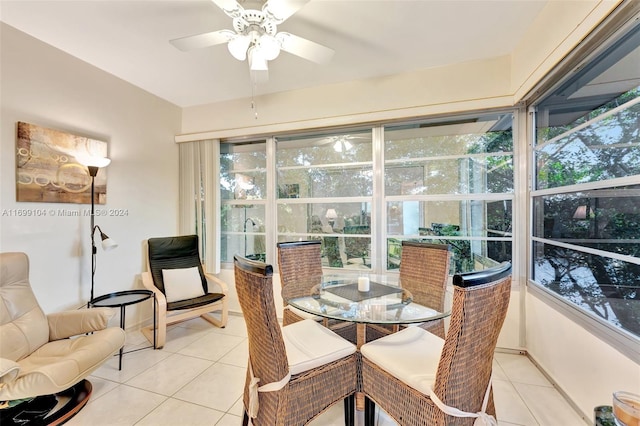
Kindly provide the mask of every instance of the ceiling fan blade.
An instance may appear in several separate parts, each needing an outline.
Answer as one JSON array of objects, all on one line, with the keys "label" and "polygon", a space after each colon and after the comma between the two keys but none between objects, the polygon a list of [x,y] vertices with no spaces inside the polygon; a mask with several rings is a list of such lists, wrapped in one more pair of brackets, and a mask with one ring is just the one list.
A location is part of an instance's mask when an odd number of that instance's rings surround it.
[{"label": "ceiling fan blade", "polygon": [[233,18],[239,17],[244,9],[236,0],[211,0],[229,16]]},{"label": "ceiling fan blade", "polygon": [[333,56],[335,52],[329,48],[314,42],[286,32],[281,32],[276,34],[276,38],[280,41],[282,50],[316,63],[325,64],[329,62]]},{"label": "ceiling fan blade", "polygon": [[[277,23],[281,23],[303,7],[303,6],[311,0],[268,0],[261,9]],[[224,1],[232,1],[230,0],[221,0]]]},{"label": "ceiling fan blade", "polygon": [[185,51],[213,46],[219,44],[225,43],[232,39],[236,35],[235,32],[228,30],[221,30],[217,31],[194,35],[170,40],[170,43],[180,50]]}]

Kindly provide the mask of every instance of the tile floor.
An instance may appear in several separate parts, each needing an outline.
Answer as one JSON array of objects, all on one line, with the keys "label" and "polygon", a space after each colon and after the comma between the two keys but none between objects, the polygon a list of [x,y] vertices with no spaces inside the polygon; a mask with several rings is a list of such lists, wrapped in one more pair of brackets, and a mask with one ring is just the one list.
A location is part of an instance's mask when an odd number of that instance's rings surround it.
[{"label": "tile floor", "polygon": [[[206,425],[241,425],[243,390],[248,353],[246,342],[246,330],[242,317],[230,315],[227,327],[221,330],[199,318],[169,327],[166,346],[161,350],[144,349],[124,355],[122,371],[118,371],[118,361],[116,356],[100,368],[89,378],[93,386],[93,394],[87,406],[68,422],[68,426],[89,425],[126,426],[130,425],[177,426]],[[494,397],[500,426],[516,425],[537,426],[583,426],[587,424],[570,406],[557,391],[525,356],[497,353],[494,362]],[[337,404],[311,423],[314,426],[343,425],[343,404]],[[125,351],[145,346],[147,342],[140,332],[129,331]],[[396,424],[382,412],[377,415],[377,425],[391,426]],[[360,412],[357,424],[363,424],[363,417]]]}]

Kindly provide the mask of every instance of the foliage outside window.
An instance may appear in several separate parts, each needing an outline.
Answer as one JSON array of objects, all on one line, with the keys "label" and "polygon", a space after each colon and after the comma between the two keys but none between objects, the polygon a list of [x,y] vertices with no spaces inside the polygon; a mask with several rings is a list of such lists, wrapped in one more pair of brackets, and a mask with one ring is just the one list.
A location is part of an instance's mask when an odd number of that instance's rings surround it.
[{"label": "foliage outside window", "polygon": [[596,55],[579,71],[535,104],[536,132],[534,154],[536,174],[533,195],[533,281],[591,316],[633,335],[640,336],[640,86],[640,68],[640,27],[636,27],[617,43]]}]

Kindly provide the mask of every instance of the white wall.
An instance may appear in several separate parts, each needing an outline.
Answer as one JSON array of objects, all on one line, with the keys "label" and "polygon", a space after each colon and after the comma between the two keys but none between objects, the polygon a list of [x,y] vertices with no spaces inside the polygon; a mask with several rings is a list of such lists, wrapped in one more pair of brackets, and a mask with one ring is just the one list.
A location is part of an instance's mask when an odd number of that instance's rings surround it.
[{"label": "white wall", "polygon": [[[122,217],[96,217],[96,224],[120,244],[117,249],[107,252],[98,247],[96,282],[96,295],[139,287],[137,276],[142,269],[141,242],[148,237],[174,234],[177,228],[178,172],[178,150],[173,138],[180,130],[181,112],[179,108],[1,23],[1,55],[0,210],[5,213],[0,216],[0,251],[23,251],[29,254],[31,283],[45,313],[84,305],[89,298],[90,276],[90,217],[62,217],[52,214],[42,217],[16,217],[6,214],[14,209],[88,209],[90,205],[24,202],[16,202],[15,184],[16,122],[21,121],[107,141],[109,156],[113,161],[107,168],[107,204],[97,208],[126,209],[128,214]],[[150,308],[127,309],[131,325],[151,313]]]},{"label": "white wall", "polygon": [[640,394],[640,365],[603,342],[595,336],[536,296],[529,293],[526,300],[527,317],[526,321],[527,349],[531,356],[542,368],[574,402],[588,419],[592,419],[594,407],[600,405],[611,405],[613,391],[624,390]]}]

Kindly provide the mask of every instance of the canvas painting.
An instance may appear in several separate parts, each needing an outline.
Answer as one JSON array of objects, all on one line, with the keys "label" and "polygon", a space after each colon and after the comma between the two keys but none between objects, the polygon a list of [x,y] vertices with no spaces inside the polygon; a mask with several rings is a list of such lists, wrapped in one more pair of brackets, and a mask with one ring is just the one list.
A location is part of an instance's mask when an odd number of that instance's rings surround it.
[{"label": "canvas painting", "polygon": [[[18,121],[17,126],[16,188],[17,201],[26,202],[41,202],[91,204],[91,179],[87,167],[77,162],[77,157],[107,157],[107,146],[106,142],[75,135]],[[94,182],[95,204],[105,204],[107,187],[106,182],[106,169],[100,168]]]}]

